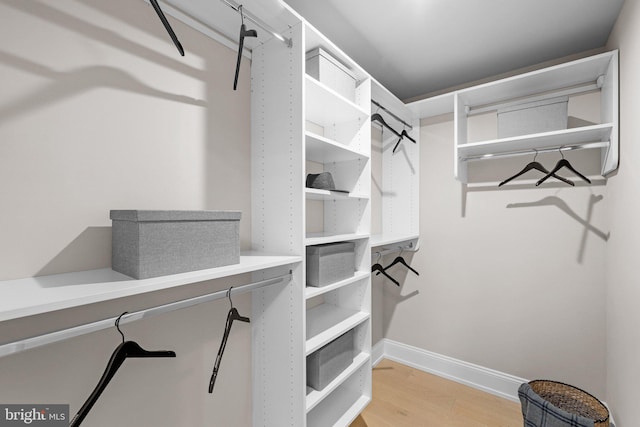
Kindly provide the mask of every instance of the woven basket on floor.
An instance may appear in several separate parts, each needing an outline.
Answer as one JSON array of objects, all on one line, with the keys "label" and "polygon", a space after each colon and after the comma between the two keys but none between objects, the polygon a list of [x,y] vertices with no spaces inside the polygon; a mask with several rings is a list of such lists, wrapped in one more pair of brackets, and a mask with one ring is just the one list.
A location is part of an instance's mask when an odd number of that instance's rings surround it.
[{"label": "woven basket on floor", "polygon": [[530,388],[541,397],[555,406],[569,413],[577,415],[593,420],[595,427],[609,427],[609,412],[602,402],[590,394],[578,388],[563,383],[547,380],[535,380],[529,382]]}]

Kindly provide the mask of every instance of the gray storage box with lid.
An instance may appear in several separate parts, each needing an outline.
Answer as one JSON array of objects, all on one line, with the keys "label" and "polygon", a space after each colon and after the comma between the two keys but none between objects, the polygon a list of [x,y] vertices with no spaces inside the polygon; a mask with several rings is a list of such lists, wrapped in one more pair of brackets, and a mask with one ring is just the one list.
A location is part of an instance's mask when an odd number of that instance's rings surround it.
[{"label": "gray storage box with lid", "polygon": [[307,286],[319,287],[327,285],[353,276],[355,271],[355,242],[340,242],[309,246],[306,249],[306,276]]},{"label": "gray storage box with lid", "polygon": [[551,98],[543,100],[518,104],[498,109],[497,117],[498,119],[498,138],[504,138],[559,130],[567,128],[568,118],[568,96]]},{"label": "gray storage box with lid", "polygon": [[141,279],[217,267],[239,263],[240,252],[239,241],[239,226],[241,211],[171,211],[149,210],[112,210],[109,215],[112,220],[112,269],[136,279]]},{"label": "gray storage box with lid", "polygon": [[321,48],[316,48],[306,53],[306,73],[319,81],[349,100],[355,103],[356,80],[351,70]]},{"label": "gray storage box with lid", "polygon": [[307,385],[317,390],[321,390],[325,387],[351,364],[354,358],[354,340],[355,334],[354,329],[352,329],[327,344],[308,356],[306,361]]}]

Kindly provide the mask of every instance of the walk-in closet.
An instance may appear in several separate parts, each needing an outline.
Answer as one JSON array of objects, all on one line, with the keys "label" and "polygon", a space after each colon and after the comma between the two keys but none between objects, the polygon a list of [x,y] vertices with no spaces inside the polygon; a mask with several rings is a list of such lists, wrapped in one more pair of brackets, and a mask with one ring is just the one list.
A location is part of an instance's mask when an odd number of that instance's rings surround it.
[{"label": "walk-in closet", "polygon": [[637,164],[640,160],[636,74],[640,73],[640,5],[636,0],[588,1],[460,4],[439,0],[423,2],[263,0],[60,0],[0,0],[0,82],[0,370],[0,426],[276,427],[487,426],[636,426],[640,347],[634,327],[638,323],[639,275],[633,267],[640,246]]}]

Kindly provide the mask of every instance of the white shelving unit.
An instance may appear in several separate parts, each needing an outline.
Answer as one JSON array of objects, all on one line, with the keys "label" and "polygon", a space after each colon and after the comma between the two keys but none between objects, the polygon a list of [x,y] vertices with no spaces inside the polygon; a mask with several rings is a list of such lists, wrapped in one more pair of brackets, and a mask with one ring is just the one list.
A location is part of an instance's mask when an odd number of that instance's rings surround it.
[{"label": "white shelving unit", "polygon": [[[276,290],[265,288],[264,293],[269,296],[269,307],[254,307],[254,315],[273,315],[273,322],[263,321],[272,327],[254,331],[254,346],[262,348],[254,362],[254,425],[298,427],[308,425],[347,426],[371,399],[371,306],[369,242],[371,215],[370,116],[371,82],[369,76],[333,44],[307,23],[303,22],[285,34],[293,40],[291,49],[275,40],[254,48],[252,60],[252,205],[252,240],[258,249],[303,257],[303,262],[293,270],[294,284],[287,294],[272,295]],[[306,287],[306,246],[345,241],[355,242],[355,276],[320,288]],[[352,364],[322,390],[309,390],[306,384],[306,356],[350,330],[354,330],[356,356]],[[305,73],[305,53],[320,46],[353,71],[357,82],[354,99],[350,99]],[[305,188],[306,174],[320,172],[331,172],[336,188],[345,192]],[[287,321],[277,317],[275,309],[287,312]],[[347,392],[352,396],[350,405],[344,406],[343,396]]]},{"label": "white shelving unit", "polygon": [[[618,51],[612,51],[497,81],[454,92],[455,172],[456,178],[463,182],[467,182],[467,161],[489,159],[497,156],[512,155],[564,148],[583,149],[600,149],[601,173],[604,177],[618,168]],[[475,142],[468,142],[467,125],[468,116],[497,110],[500,106],[549,98],[557,96],[574,95],[594,91],[600,91],[601,123],[588,126],[487,141]],[[414,107],[415,109],[429,111],[428,105],[435,107],[438,103],[430,104],[426,101]]]}]

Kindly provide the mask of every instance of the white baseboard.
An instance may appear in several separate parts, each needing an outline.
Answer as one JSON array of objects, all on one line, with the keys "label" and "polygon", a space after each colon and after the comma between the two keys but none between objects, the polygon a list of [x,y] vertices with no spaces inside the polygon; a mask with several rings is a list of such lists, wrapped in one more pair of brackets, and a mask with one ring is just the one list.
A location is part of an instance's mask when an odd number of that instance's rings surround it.
[{"label": "white baseboard", "polygon": [[[390,340],[385,339],[373,346],[378,351],[377,347],[382,347],[383,355],[379,359],[383,357],[412,367],[492,394],[512,401],[519,402],[517,391],[520,385],[528,380],[470,363]],[[372,349],[372,360],[377,360],[374,355],[377,354]]]},{"label": "white baseboard", "polygon": [[384,346],[384,341],[386,340],[379,340],[374,346],[373,344],[371,354],[372,366],[374,367],[385,357]]}]

